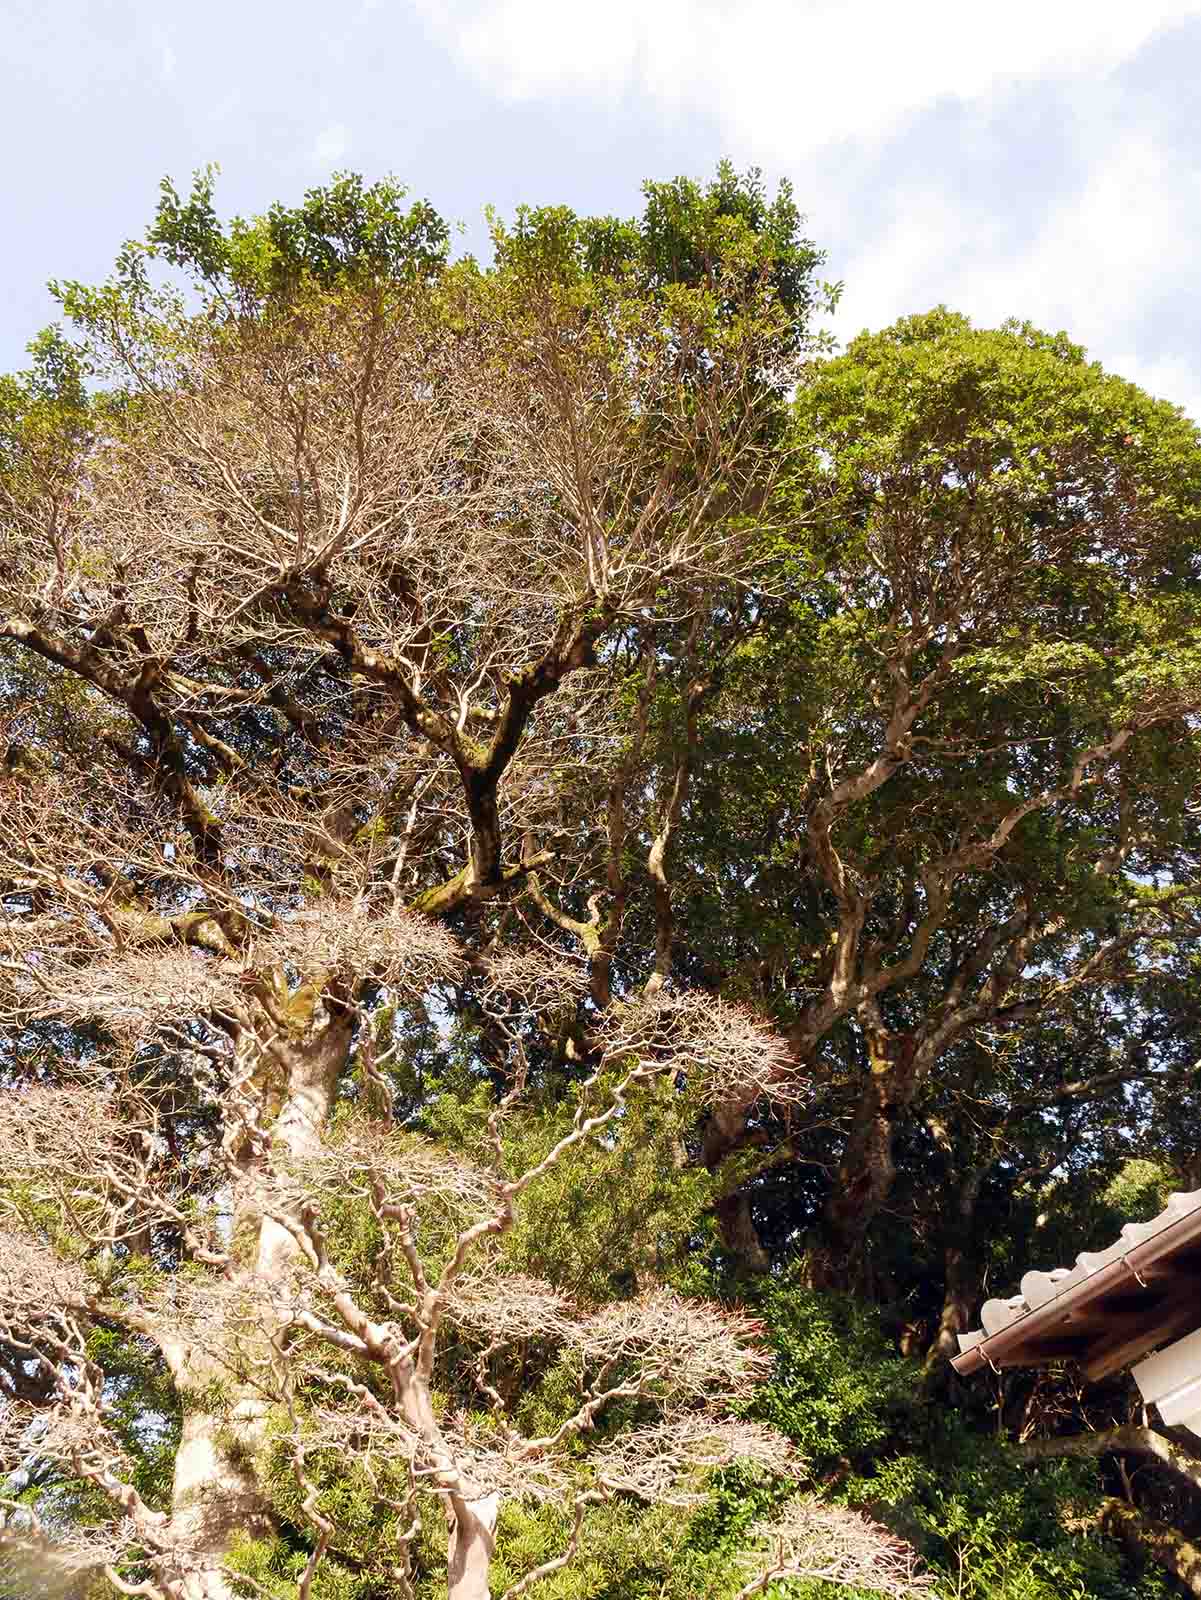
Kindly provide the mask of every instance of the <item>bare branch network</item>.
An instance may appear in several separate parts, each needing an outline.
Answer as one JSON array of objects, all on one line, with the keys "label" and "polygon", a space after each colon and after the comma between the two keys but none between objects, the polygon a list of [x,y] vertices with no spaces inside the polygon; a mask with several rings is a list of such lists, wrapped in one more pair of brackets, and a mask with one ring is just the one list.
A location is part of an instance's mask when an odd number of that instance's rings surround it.
[{"label": "bare branch network", "polygon": [[[1033,446],[973,415],[966,442],[862,418],[849,388],[886,401],[912,329],[892,337],[873,369],[806,365],[808,294],[787,286],[799,257],[740,211],[699,207],[694,236],[659,257],[661,217],[620,238],[559,212],[525,216],[491,267],[283,269],[276,238],[261,284],[199,199],[186,216],[202,235],[152,259],[196,268],[199,303],[154,282],[137,247],[107,290],[72,293],[85,331],[75,395],[27,385],[0,418],[0,655],[6,742],[0,774],[0,1222],[0,1429],[9,1473],[40,1463],[112,1511],[89,1549],[118,1591],[158,1600],[232,1600],[254,1590],[236,1552],[301,1529],[297,1600],[308,1600],[348,1544],[330,1473],[350,1476],[390,1541],[386,1580],[407,1600],[427,1584],[443,1533],[448,1600],[488,1600],[505,1504],[559,1505],[571,1532],[509,1588],[514,1600],[579,1557],[601,1498],[695,1507],[713,1470],[742,1459],[780,1476],[794,1501],[748,1552],[744,1598],[791,1574],[909,1595],[925,1588],[908,1548],[852,1512],[816,1502],[786,1441],[741,1417],[770,1364],[753,1317],[667,1288],[615,1240],[588,1293],[519,1257],[519,1226],[585,1163],[615,1174],[657,1112],[667,1168],[700,1179],[724,1252],[748,1272],[767,1266],[745,1179],[789,1158],[806,1116],[836,1130],[822,1230],[850,1262],[896,1186],[899,1130],[935,1095],[943,1063],[1136,979],[1183,940],[1197,897],[1163,816],[1196,779],[1172,770],[1169,747],[1201,707],[1195,620],[1179,600],[1179,511],[1154,460],[1143,478],[1098,422],[1105,394],[1059,350],[1037,370],[1064,404]],[[965,1218],[1020,1116],[1115,1087],[1100,1069],[957,1103],[984,1153],[956,1191]],[[180,1437],[169,1491],[140,1493],[114,1395],[132,1352],[162,1381]],[[4,1536],[76,1570],[82,1550],[10,1509]],[[756,923],[788,924],[778,961],[730,911],[756,896]],[[721,763],[741,748],[752,768],[722,790]],[[587,1233],[564,1203],[546,1229]],[[765,835],[736,857],[722,833]],[[1022,373],[1042,357],[1020,332]]]}]

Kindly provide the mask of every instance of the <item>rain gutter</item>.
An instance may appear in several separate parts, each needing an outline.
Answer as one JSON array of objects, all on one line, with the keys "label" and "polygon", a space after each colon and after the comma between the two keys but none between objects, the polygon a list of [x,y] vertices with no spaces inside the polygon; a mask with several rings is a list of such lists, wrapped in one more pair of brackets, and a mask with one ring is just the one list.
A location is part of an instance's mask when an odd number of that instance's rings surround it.
[{"label": "rain gutter", "polygon": [[[1054,1328],[1074,1311],[1133,1277],[1137,1279],[1163,1257],[1201,1236],[1201,1206],[1191,1210],[1094,1272],[1072,1284],[1044,1304],[1021,1314],[994,1334],[979,1337],[952,1360],[952,1367],[962,1376],[970,1375],[986,1365],[998,1366],[1009,1351],[1037,1333]],[[960,1336],[961,1345],[974,1336]],[[1198,1317],[1201,1322],[1201,1308],[1199,1304]]]}]

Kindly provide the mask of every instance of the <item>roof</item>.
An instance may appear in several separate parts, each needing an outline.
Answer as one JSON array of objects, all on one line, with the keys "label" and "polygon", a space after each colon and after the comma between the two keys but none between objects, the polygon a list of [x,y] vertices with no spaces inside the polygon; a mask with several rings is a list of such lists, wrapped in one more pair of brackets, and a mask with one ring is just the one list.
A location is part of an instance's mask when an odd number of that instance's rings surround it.
[{"label": "roof", "polygon": [[1071,1357],[1080,1361],[1087,1378],[1098,1379],[1118,1371],[1153,1348],[1201,1327],[1201,1189],[1171,1194],[1163,1211],[1148,1222],[1126,1224],[1117,1240],[1102,1252],[1081,1252],[1072,1268],[1028,1272],[1021,1278],[1021,1292],[1011,1298],[987,1300],[981,1311],[982,1328],[960,1335],[961,1353],[952,1360],[957,1372],[967,1375],[987,1364],[997,1367],[1041,1365]]}]

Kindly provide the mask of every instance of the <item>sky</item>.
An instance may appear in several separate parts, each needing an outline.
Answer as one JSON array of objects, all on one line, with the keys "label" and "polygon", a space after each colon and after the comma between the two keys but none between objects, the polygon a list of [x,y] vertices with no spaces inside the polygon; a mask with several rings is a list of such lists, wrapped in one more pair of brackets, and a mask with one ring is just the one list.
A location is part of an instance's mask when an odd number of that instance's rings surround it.
[{"label": "sky", "polygon": [[833,328],[839,339],[943,302],[988,326],[1014,315],[1069,333],[1105,364],[1201,418],[1201,311],[1196,258],[1201,239],[1201,0],[906,0],[607,0],[595,6],[552,0],[212,0],[1,0],[0,133],[4,143],[0,371],[22,365],[25,341],[55,314],[46,279],[102,280],[123,240],[145,230],[164,174],[183,187],[196,167],[219,163],[218,206],[244,215],[299,196],[338,169],[395,176],[461,226],[463,248],[485,248],[484,205],[565,203],[582,212],[636,212],[642,179],[709,175],[721,157],[792,180],[812,238],[829,253],[826,274],[847,286]]}]

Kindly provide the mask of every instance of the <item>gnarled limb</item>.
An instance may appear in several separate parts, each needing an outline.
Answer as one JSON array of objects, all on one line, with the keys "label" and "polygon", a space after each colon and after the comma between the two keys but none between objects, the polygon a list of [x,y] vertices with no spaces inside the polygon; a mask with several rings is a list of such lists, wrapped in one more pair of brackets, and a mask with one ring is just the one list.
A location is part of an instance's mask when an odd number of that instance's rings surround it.
[{"label": "gnarled limb", "polygon": [[1122,1499],[1112,1498],[1107,1500],[1102,1512],[1102,1526],[1138,1555],[1148,1556],[1167,1572],[1190,1594],[1201,1596],[1201,1549],[1168,1524],[1145,1516]]},{"label": "gnarled limb", "polygon": [[1071,1458],[1089,1459],[1111,1454],[1135,1456],[1161,1466],[1180,1482],[1201,1494],[1201,1460],[1173,1439],[1150,1428],[1134,1425],[1125,1425],[1092,1433],[1084,1433],[1029,1441],[1013,1447],[1015,1458],[1025,1464],[1035,1464],[1045,1460]]}]

